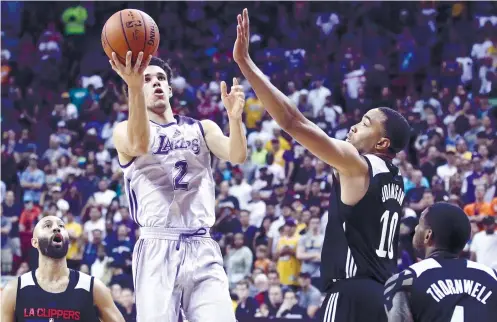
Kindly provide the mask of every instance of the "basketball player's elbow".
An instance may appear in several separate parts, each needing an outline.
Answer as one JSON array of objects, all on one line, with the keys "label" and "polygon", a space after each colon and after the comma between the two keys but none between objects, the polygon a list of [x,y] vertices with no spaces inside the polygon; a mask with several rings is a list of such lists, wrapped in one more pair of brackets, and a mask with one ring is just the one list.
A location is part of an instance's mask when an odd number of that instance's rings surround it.
[{"label": "basketball player's elbow", "polygon": [[247,150],[245,149],[238,150],[237,148],[237,151],[230,151],[229,156],[229,160],[231,164],[236,165],[242,164],[246,161],[247,157]]},{"label": "basketball player's elbow", "polygon": [[145,134],[135,135],[128,135],[129,138],[134,138],[131,140],[129,140],[129,146],[131,151],[135,156],[138,155],[142,155],[147,153],[149,144],[149,137],[146,132]]},{"label": "basketball player's elbow", "polygon": [[141,144],[136,144],[131,147],[131,149],[132,155],[137,156],[146,154],[148,150],[148,146],[149,145],[140,143]]}]

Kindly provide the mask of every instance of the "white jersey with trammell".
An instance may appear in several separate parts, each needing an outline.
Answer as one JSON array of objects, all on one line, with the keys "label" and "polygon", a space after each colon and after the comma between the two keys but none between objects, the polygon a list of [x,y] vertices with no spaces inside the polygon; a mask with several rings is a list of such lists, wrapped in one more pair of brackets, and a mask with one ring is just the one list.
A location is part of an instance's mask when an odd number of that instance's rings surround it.
[{"label": "white jersey with trammell", "polygon": [[200,122],[191,118],[182,116],[175,116],[176,122],[163,125],[150,121],[150,139],[148,153],[132,159],[128,164],[122,165],[124,176],[125,190],[128,198],[131,217],[138,224],[143,227],[190,228],[211,227],[215,222],[215,184],[211,164],[211,155],[204,138],[204,132]]}]

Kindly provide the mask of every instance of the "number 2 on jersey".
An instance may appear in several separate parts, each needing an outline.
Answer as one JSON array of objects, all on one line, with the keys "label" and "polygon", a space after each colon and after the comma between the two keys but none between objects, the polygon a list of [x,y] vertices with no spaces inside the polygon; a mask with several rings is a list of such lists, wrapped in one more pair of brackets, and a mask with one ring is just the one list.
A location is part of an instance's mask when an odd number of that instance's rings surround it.
[{"label": "number 2 on jersey", "polygon": [[[390,218],[390,213],[387,209],[383,214],[380,219],[380,223],[382,223],[382,229],[380,243],[378,249],[376,249],[376,254],[380,257],[384,259],[388,253],[388,259],[393,259],[394,255],[393,246],[394,235],[398,221],[398,213],[395,212]],[[387,240],[387,229],[389,234]],[[385,244],[387,244],[387,249],[385,249]]]},{"label": "number 2 on jersey", "polygon": [[174,190],[188,190],[189,183],[183,181],[187,173],[188,168],[188,164],[186,160],[180,160],[175,163],[175,169],[178,170],[176,174],[173,179],[173,182]]}]

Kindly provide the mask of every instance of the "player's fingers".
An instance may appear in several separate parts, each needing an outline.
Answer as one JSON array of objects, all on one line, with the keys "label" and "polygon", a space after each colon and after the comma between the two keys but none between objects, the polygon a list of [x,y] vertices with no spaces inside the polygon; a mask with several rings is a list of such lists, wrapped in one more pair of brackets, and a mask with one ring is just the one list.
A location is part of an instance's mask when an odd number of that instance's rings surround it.
[{"label": "player's fingers", "polygon": [[152,58],[152,55],[149,55],[145,62],[141,64],[141,66],[138,72],[141,74],[143,74],[144,70],[148,67]]},{"label": "player's fingers", "polygon": [[228,95],[227,92],[227,86],[225,81],[222,81],[221,84],[221,91],[222,97],[224,97]]},{"label": "player's fingers", "polygon": [[114,51],[112,54],[112,61],[115,67],[120,71],[122,71],[124,67],[120,61],[119,60],[116,53]]},{"label": "player's fingers", "polygon": [[239,28],[237,28],[237,34],[239,30],[240,36],[240,40],[243,40],[244,34],[243,19],[241,14],[238,14],[237,17],[237,21]]},{"label": "player's fingers", "polygon": [[248,10],[246,7],[243,11],[243,19],[245,32],[247,36],[250,34],[249,25],[249,19]]},{"label": "player's fingers", "polygon": [[133,69],[134,73],[138,73],[139,70],[141,66],[144,53],[141,51],[138,55],[138,56]]},{"label": "player's fingers", "polygon": [[130,74],[131,72],[131,70],[132,66],[131,67],[132,52],[130,51],[128,51],[126,55],[126,74]]},{"label": "player's fingers", "polygon": [[241,41],[243,40],[243,36],[242,27],[239,25],[237,25],[237,39]]},{"label": "player's fingers", "polygon": [[233,85],[234,87],[238,85],[239,83],[238,84],[238,79],[235,77],[233,77]]}]

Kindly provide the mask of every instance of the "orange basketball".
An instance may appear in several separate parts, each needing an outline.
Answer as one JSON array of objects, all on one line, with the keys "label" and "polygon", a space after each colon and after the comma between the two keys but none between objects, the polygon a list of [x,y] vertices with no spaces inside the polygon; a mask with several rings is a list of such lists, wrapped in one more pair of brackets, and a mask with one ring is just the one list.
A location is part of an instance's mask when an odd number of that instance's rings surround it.
[{"label": "orange basketball", "polygon": [[126,9],[115,13],[107,20],[103,28],[101,36],[101,40],[103,48],[108,57],[112,60],[112,52],[115,52],[121,63],[125,64],[126,54],[130,50],[132,53],[132,62],[135,62],[140,51],[144,52],[143,62],[150,55],[154,55],[158,48],[160,40],[159,30],[154,20],[147,13],[134,9]]}]

